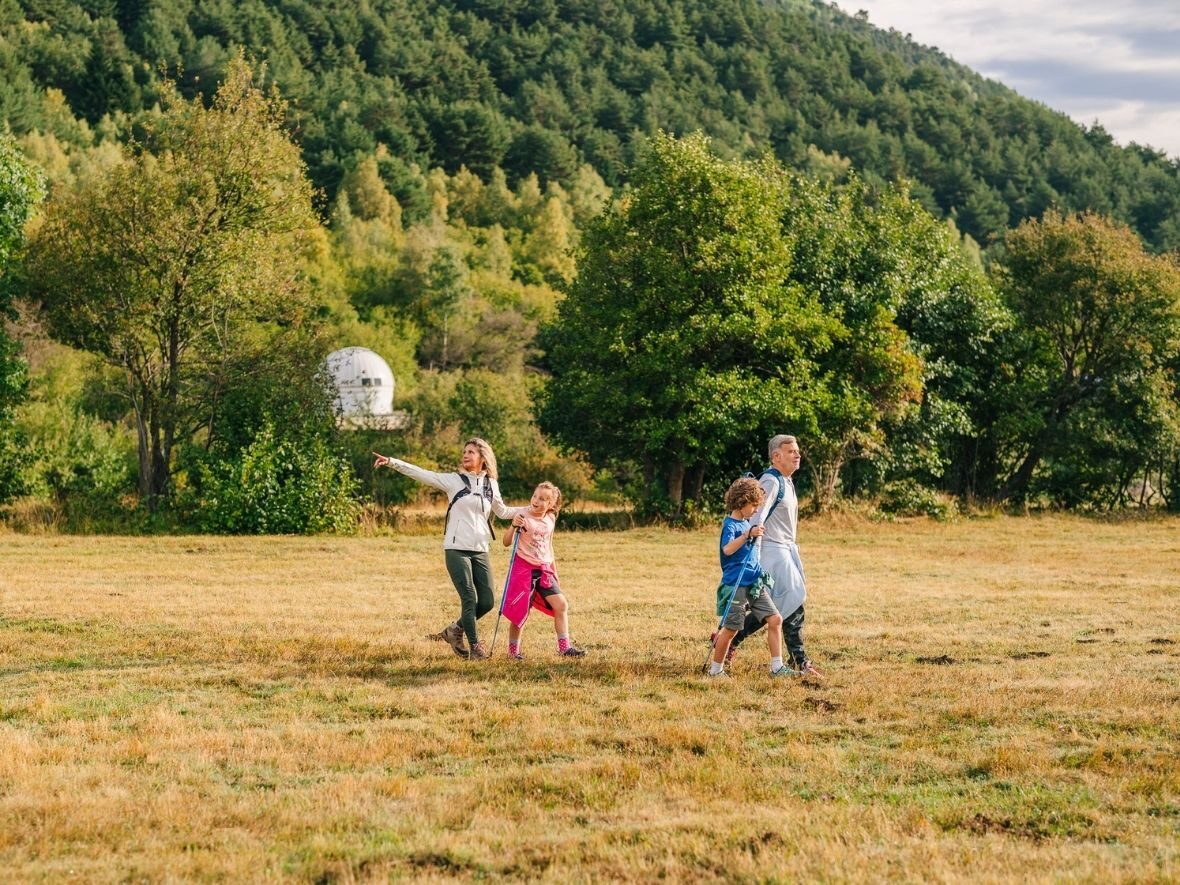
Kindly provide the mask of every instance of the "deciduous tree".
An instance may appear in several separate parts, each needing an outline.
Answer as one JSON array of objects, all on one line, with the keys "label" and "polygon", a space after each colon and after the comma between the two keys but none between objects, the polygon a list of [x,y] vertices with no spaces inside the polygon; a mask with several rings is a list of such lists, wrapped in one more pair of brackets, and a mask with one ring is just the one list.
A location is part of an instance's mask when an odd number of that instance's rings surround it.
[{"label": "deciduous tree", "polygon": [[14,408],[24,396],[27,380],[26,365],[19,357],[17,344],[9,338],[4,329],[4,321],[12,317],[11,294],[11,266],[24,242],[26,222],[44,194],[44,183],[42,174],[24,158],[9,135],[0,135],[0,502],[5,501],[18,491],[18,472],[21,454],[11,428]]},{"label": "deciduous tree", "polygon": [[[1002,293],[1022,325],[1021,381],[1011,392],[1009,413],[998,431],[1013,452],[1012,469],[998,492],[1001,499],[1024,500],[1046,461],[1061,481],[1052,493],[1066,503],[1078,503],[1068,485],[1077,470],[1062,471],[1079,451],[1117,446],[1126,462],[1125,443],[1139,435],[1145,440],[1177,426],[1175,365],[1180,344],[1180,268],[1170,256],[1151,256],[1131,229],[1091,213],[1066,217],[1050,211],[1041,221],[1028,221],[1007,235],[1005,260],[998,276]],[[1140,406],[1149,401],[1160,407],[1143,411]],[[1150,433],[1145,421],[1158,428]]]},{"label": "deciduous tree", "polygon": [[152,507],[170,490],[175,445],[207,421],[224,375],[220,368],[245,334],[256,335],[259,323],[297,324],[303,299],[300,258],[319,240],[310,187],[297,148],[283,129],[284,103],[275,92],[261,89],[250,66],[240,59],[232,63],[210,107],[166,89],[162,111],[128,161],[77,192],[48,205],[45,223],[30,246],[32,291],[42,301],[52,334],[64,342],[95,353],[124,370],[139,437],[139,492]]},{"label": "deciduous tree", "polygon": [[578,273],[544,338],[551,377],[542,396],[541,427],[569,447],[585,451],[597,463],[630,459],[642,465],[646,483],[644,503],[679,515],[700,493],[707,469],[720,465],[728,449],[749,439],[751,429],[790,422],[802,409],[805,375],[804,342],[814,336],[820,323],[813,304],[787,283],[790,255],[780,227],[784,193],[780,176],[773,165],[722,161],[710,152],[707,138],[697,135],[681,140],[660,134],[633,173],[634,190],[613,200],[585,234]]}]

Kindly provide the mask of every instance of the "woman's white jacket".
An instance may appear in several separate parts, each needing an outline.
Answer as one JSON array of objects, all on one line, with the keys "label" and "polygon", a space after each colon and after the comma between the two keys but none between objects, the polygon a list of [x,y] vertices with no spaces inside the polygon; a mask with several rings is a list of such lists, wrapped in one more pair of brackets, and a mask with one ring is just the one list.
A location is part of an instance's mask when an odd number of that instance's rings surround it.
[{"label": "woman's white jacket", "polygon": [[[491,483],[491,511],[504,520],[510,520],[525,507],[509,507],[503,502],[497,482],[485,473],[476,474],[464,472],[470,484],[470,493],[456,500],[451,510],[445,530],[443,548],[487,553],[492,539],[489,523],[488,501],[485,495],[485,484]],[[427,470],[398,459],[390,458],[389,467],[415,480],[438,489],[446,494],[448,503],[465,487],[459,472],[439,473]]]}]

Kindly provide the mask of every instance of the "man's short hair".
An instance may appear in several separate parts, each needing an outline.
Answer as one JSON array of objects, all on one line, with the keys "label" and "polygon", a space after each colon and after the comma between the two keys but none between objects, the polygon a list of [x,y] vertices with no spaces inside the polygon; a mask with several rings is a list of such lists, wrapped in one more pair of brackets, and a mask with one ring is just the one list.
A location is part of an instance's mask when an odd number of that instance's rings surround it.
[{"label": "man's short hair", "polygon": [[776,451],[784,445],[793,443],[797,445],[797,440],[794,435],[780,434],[771,438],[768,445],[768,458],[772,458],[775,451]]}]

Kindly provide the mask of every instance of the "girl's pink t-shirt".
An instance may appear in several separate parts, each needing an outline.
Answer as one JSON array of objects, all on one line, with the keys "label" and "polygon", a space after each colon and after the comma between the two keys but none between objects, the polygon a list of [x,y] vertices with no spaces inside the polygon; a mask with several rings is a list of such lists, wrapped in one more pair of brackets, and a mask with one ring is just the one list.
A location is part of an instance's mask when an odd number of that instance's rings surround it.
[{"label": "girl's pink t-shirt", "polygon": [[524,519],[524,527],[520,532],[517,553],[530,563],[537,565],[545,565],[554,563],[552,538],[556,520],[556,514],[549,512],[538,518],[524,512],[520,514]]}]

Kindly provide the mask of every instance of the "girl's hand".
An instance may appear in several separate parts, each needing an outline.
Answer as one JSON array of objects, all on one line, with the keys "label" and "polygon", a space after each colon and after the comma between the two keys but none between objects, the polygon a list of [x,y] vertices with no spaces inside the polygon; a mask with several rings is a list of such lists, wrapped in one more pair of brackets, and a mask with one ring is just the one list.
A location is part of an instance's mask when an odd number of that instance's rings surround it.
[{"label": "girl's hand", "polygon": [[376,452],[372,452],[375,457],[375,461],[373,467],[375,469],[390,465],[391,459]]},{"label": "girl's hand", "polygon": [[513,526],[527,531],[525,520],[523,514],[518,513],[513,517],[512,522]]}]

